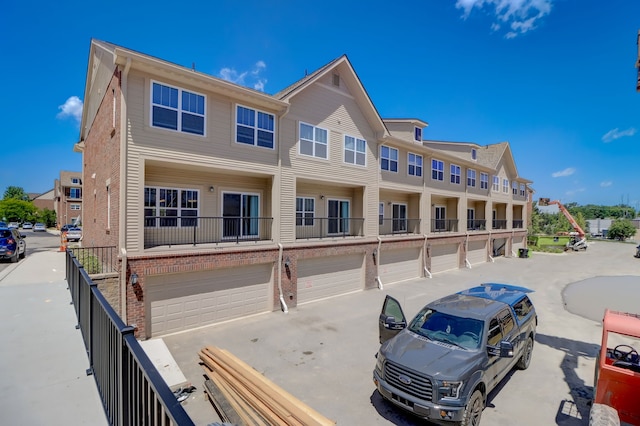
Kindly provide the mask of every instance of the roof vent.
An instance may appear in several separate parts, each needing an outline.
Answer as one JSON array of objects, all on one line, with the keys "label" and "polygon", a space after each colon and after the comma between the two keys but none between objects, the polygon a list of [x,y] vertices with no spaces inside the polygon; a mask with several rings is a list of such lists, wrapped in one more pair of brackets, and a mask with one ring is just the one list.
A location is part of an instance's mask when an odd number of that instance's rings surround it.
[{"label": "roof vent", "polygon": [[334,86],[339,87],[340,85],[340,76],[337,74],[333,74],[333,78],[332,81]]}]

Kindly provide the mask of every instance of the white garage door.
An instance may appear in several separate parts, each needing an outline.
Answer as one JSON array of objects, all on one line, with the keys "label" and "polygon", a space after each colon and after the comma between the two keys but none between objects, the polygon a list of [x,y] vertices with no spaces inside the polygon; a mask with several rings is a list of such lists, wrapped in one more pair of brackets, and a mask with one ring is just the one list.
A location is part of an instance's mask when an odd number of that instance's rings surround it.
[{"label": "white garage door", "polygon": [[458,244],[449,244],[445,245],[435,245],[431,247],[431,272],[435,273],[459,268],[458,248]]},{"label": "white garage door", "polygon": [[364,275],[363,270],[364,254],[356,254],[358,255],[338,256],[299,260],[298,265],[298,291],[297,300],[299,304],[364,289]]},{"label": "white garage door", "polygon": [[248,315],[272,310],[272,264],[262,264],[233,268],[226,268],[209,271],[146,277],[147,294],[150,305],[150,319],[151,335],[155,336],[211,324]]},{"label": "white garage door", "polygon": [[382,251],[380,261],[379,273],[383,284],[387,284],[421,277],[420,248],[410,248],[406,249],[389,251]]},{"label": "white garage door", "polygon": [[469,241],[468,246],[467,259],[472,265],[486,262],[487,258],[486,241]]}]

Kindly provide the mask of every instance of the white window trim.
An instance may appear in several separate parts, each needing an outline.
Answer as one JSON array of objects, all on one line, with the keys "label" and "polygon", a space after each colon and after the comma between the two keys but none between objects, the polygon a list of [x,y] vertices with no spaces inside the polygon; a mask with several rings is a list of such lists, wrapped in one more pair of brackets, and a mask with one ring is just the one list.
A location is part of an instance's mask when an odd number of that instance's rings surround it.
[{"label": "white window trim", "polygon": [[[380,170],[392,173],[398,173],[400,164],[399,165],[399,158],[400,159],[399,155],[400,151],[396,148],[391,147],[387,145],[381,145],[380,150]],[[396,157],[398,158],[397,160],[393,160],[389,157],[390,158],[384,158],[387,159],[390,166],[392,161],[396,163],[396,169],[395,171],[391,170],[391,167],[390,167],[386,169],[382,168],[382,162],[383,158],[382,151],[383,147],[387,148],[391,153],[391,151],[395,151],[397,153]]]},{"label": "white window trim", "polygon": [[[183,208],[189,211],[196,210],[196,215],[192,217],[195,219],[200,216],[201,196],[199,189],[162,186],[148,186],[144,185],[144,190],[149,189],[156,189],[156,199],[155,214],[152,216],[157,219],[155,226],[148,226],[144,225],[145,228],[168,228],[171,226],[160,226],[161,221],[157,218],[160,216],[159,209],[176,209],[178,214],[175,217],[177,222],[175,228],[181,228],[182,226],[181,221],[177,218],[182,218],[181,212],[183,209],[181,206],[181,195],[182,191],[189,191],[197,193],[198,199],[198,205],[195,209],[191,208]],[[168,190],[178,190],[177,203],[177,207],[158,207],[159,197],[159,192],[161,189]],[[146,218],[144,210],[152,208],[144,205],[144,195],[142,203],[143,223]],[[167,219],[171,219],[174,216],[166,216]],[[191,217],[186,217],[186,219],[191,219]]]},{"label": "white window trim", "polygon": [[[410,152],[408,152],[407,157],[407,174],[410,176],[419,177],[423,177],[424,173],[424,159],[422,155]],[[411,159],[412,154],[417,160],[418,156],[421,160],[421,164],[419,167],[414,160],[414,164],[412,164]],[[414,170],[420,169],[420,174],[414,173],[410,173],[410,166],[412,165],[414,166]]]},{"label": "white window trim", "polygon": [[502,178],[504,179],[502,181],[503,193],[508,194],[509,192],[510,187],[509,186],[509,181],[510,180]]},{"label": "white window trim", "polygon": [[500,192],[500,177],[496,175],[493,176],[492,187],[492,191],[495,192]]},{"label": "white window trim", "polygon": [[[303,203],[303,211],[299,211],[302,213],[301,222],[302,222],[299,226],[297,223],[298,218],[297,215],[299,213],[296,207],[296,218],[295,216],[296,223],[296,227],[314,227],[314,221],[316,218],[316,205],[317,203],[315,197],[303,196],[296,196],[296,205],[297,203],[297,199],[302,199]],[[314,214],[311,218],[307,218],[303,215],[310,212],[304,210],[305,200],[312,200],[315,202],[313,203],[314,209],[310,213]],[[309,225],[305,224],[306,220],[311,220],[313,224]]]},{"label": "white window trim", "polygon": [[[414,141],[418,142],[422,142],[422,128],[415,126],[414,129]],[[419,138],[415,136],[418,136],[419,133]]]},{"label": "white window trim", "polygon": [[[276,146],[276,132],[277,124],[276,115],[262,110],[238,103],[236,104],[234,109],[235,113],[234,114],[234,129],[235,143],[239,145],[251,146],[264,149],[275,150]],[[254,111],[254,119],[256,124],[253,126],[254,136],[254,144],[249,144],[241,142],[238,142],[238,126],[241,125],[248,128],[252,127],[245,124],[238,123],[238,107],[241,107],[250,110]],[[273,117],[274,127],[273,131],[265,129],[259,128],[257,123],[258,121],[258,114],[259,112]],[[273,147],[267,147],[258,145],[258,130],[273,133]]]},{"label": "white window trim", "polygon": [[[207,136],[207,97],[205,94],[166,83],[156,80],[151,80],[149,88],[150,89],[149,96],[149,125],[151,128],[183,134],[202,138]],[[178,113],[177,130],[170,129],[153,125],[153,106],[155,105],[153,101],[153,84],[155,83],[164,86],[176,89],[178,90],[178,106],[176,110]],[[188,111],[182,110],[182,92],[184,91],[204,97],[204,113],[202,115]],[[196,133],[188,132],[181,130],[182,119],[181,112],[187,112],[187,113],[203,117],[203,134],[201,135]],[[174,110],[173,108],[163,105],[159,105],[163,108]]]},{"label": "white window trim", "polygon": [[[330,153],[329,152],[330,132],[329,130],[303,121],[299,121],[298,128],[298,154],[302,156],[310,158],[314,158],[324,160],[329,160]],[[301,133],[300,129],[303,124],[309,126],[313,128],[314,140],[303,139],[313,143],[313,155],[306,154],[301,152],[301,148],[300,143],[302,140]],[[316,155],[316,144],[325,145],[321,142],[315,140],[316,129],[324,130],[327,134],[326,151],[326,157],[321,157]]]},{"label": "white window trim", "polygon": [[[481,172],[480,175],[480,189],[486,189],[487,191],[489,188],[489,175],[486,173]],[[483,182],[485,185],[485,187],[483,188]]]},{"label": "white window trim", "polygon": [[[439,160],[435,159],[432,159],[431,164],[431,179],[437,181],[444,182],[444,161]],[[435,170],[439,176],[440,172],[442,174],[442,178],[435,178],[433,177],[433,173]],[[442,165],[442,170],[437,170],[439,169],[435,168],[434,167],[433,161],[437,162],[437,165]]]},{"label": "white window trim", "polygon": [[450,164],[450,183],[457,185],[461,185],[461,170],[462,170],[461,166],[459,166],[455,164]]},{"label": "white window trim", "polygon": [[[344,164],[352,165],[360,167],[366,167],[367,163],[367,142],[365,139],[346,134],[345,134],[343,138],[343,160]],[[358,164],[356,160],[359,152],[357,148],[358,144],[358,141],[363,141],[365,148],[363,153],[364,155],[364,164]],[[346,147],[347,141],[347,137],[354,138],[354,149],[349,151]],[[345,153],[348,151],[353,152],[354,156],[354,162],[347,162],[345,159]]]},{"label": "white window trim", "polygon": [[470,187],[476,187],[476,180],[477,176],[476,171],[477,170],[469,168],[471,169],[467,169],[467,186]]}]

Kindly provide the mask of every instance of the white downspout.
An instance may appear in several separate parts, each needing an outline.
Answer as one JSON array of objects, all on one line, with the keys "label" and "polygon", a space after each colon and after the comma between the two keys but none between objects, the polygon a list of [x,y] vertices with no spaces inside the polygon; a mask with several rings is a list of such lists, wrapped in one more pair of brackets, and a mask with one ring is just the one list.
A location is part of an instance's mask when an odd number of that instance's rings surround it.
[{"label": "white downspout", "polygon": [[427,241],[428,237],[427,234],[423,234],[424,238],[423,255],[423,260],[425,267],[424,265],[425,276],[428,276],[428,278],[432,278],[432,274],[431,273],[427,267]]},{"label": "white downspout", "polygon": [[120,287],[122,290],[120,291],[121,301],[121,318],[125,319],[126,323],[127,314],[126,293],[126,288],[127,282],[126,278],[127,274],[127,251],[123,246],[121,249],[122,261],[121,266],[122,264],[122,269],[120,275]]},{"label": "white downspout", "polygon": [[376,277],[375,279],[378,284],[378,286],[379,290],[383,290],[383,286],[379,273],[380,256],[381,252],[381,241],[382,241],[380,236],[377,237],[378,242],[376,261]]},{"label": "white downspout", "polygon": [[469,260],[468,259],[468,238],[469,236],[468,231],[465,236],[465,265],[468,269],[472,269],[472,267]]},{"label": "white downspout", "polygon": [[126,225],[126,201],[127,171],[127,136],[126,132],[127,112],[126,94],[127,94],[128,75],[131,65],[131,58],[127,58],[121,79],[120,112],[120,174],[121,178],[119,184],[119,213],[118,224],[119,222],[118,242],[123,258],[120,282],[121,286],[121,317],[128,325],[127,312],[127,259],[126,240],[125,235],[127,226]]},{"label": "white downspout", "polygon": [[282,285],[282,277],[283,245],[280,243],[278,243],[279,250],[278,265],[278,281],[279,299],[281,304],[281,308],[286,315],[288,312],[288,308],[285,302],[283,294]]},{"label": "white downspout", "polygon": [[513,245],[513,238],[515,234],[515,232],[512,228],[512,234],[510,244],[511,242],[511,253],[512,257],[517,257],[517,256],[514,250]]},{"label": "white downspout", "polygon": [[494,257],[492,256],[493,250],[493,246],[491,237],[491,233],[489,230],[488,241],[490,245],[490,251],[489,249],[490,255],[489,253],[489,258],[492,263],[494,263]]}]

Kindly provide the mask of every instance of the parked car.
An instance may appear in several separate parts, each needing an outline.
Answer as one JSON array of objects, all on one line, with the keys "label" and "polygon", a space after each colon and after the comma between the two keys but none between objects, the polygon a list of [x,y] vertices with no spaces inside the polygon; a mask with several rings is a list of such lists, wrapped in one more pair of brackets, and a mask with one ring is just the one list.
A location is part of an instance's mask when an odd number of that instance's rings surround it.
[{"label": "parked car", "polygon": [[13,229],[18,229],[19,227],[19,223],[17,222],[9,222],[8,227],[8,228]]},{"label": "parked car", "polygon": [[0,228],[0,259],[8,259],[12,262],[17,262],[20,258],[24,258],[26,254],[26,243],[24,239],[27,237],[23,234],[20,234],[18,230],[14,228],[2,227],[4,228]]},{"label": "parked car", "polygon": [[525,370],[530,363],[537,324],[537,316],[533,305],[527,294],[532,290],[505,284],[488,283],[444,297],[426,305],[408,325],[401,307],[397,300],[390,296],[386,297],[379,320],[380,346],[372,379],[383,398],[419,417],[438,422],[456,422],[463,426],[478,425],[489,394],[514,366]]},{"label": "parked car", "polygon": [[72,224],[64,224],[60,229],[61,233],[64,232],[68,231],[69,228],[72,228],[76,226]]},{"label": "parked car", "polygon": [[43,223],[36,223],[33,227],[33,232],[46,232],[46,225]]},{"label": "parked car", "polygon": [[22,226],[23,231],[24,230],[29,229],[33,229],[33,224],[30,222],[24,222]]},{"label": "parked car", "polygon": [[80,241],[80,240],[82,236],[82,232],[81,228],[75,227],[71,227],[66,231],[66,235],[67,241]]}]

